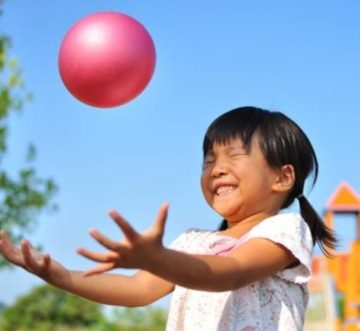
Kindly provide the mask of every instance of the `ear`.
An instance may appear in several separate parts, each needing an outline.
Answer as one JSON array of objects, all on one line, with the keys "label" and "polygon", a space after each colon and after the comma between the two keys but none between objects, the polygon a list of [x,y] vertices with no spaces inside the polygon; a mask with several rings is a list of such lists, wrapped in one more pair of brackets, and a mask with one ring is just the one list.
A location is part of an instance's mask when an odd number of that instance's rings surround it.
[{"label": "ear", "polygon": [[280,193],[287,192],[291,190],[295,182],[295,171],[294,167],[290,164],[289,164],[282,166],[278,171],[278,172],[276,180],[273,185],[273,191],[276,192]]}]

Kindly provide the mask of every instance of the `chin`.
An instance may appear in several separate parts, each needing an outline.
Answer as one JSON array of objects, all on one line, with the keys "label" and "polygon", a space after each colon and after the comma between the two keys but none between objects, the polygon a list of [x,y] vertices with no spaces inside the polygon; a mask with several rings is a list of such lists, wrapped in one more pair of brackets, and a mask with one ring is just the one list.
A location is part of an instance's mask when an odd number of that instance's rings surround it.
[{"label": "chin", "polygon": [[226,210],[218,208],[219,209],[214,209],[221,217],[229,221],[230,219],[230,222],[233,218],[234,220],[234,215],[235,213],[228,210],[228,209]]}]

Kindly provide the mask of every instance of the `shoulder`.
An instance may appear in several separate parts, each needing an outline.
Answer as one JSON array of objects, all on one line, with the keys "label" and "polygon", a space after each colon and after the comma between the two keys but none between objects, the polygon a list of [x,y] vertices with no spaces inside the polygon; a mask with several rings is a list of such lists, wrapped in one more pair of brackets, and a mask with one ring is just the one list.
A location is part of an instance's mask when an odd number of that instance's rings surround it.
[{"label": "shoulder", "polygon": [[265,238],[283,246],[294,255],[299,262],[298,266],[294,268],[284,270],[277,276],[300,283],[308,281],[311,273],[311,263],[313,247],[313,241],[309,227],[299,213],[283,213],[267,218],[251,230],[248,235],[248,240],[252,238]]},{"label": "shoulder", "polygon": [[309,227],[302,217],[299,213],[284,213],[275,215],[264,220],[253,228],[250,232],[249,235],[253,237],[261,234],[278,237],[283,236],[288,236],[296,238],[299,240],[305,240],[310,242],[308,244],[306,241],[307,246],[312,246],[311,233]]},{"label": "shoulder", "polygon": [[269,217],[262,221],[259,225],[262,225],[270,223],[276,223],[280,224],[285,227],[290,227],[303,224],[306,225],[306,222],[305,222],[300,214],[295,212],[291,212],[287,213],[280,213],[273,216]]}]

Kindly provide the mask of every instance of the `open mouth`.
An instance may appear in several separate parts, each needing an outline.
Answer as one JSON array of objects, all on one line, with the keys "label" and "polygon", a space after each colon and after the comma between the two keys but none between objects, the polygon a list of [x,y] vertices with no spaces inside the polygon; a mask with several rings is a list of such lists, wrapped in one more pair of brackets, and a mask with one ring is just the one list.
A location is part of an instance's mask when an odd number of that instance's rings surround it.
[{"label": "open mouth", "polygon": [[229,194],[235,190],[236,188],[236,186],[230,185],[219,186],[215,191],[215,194],[218,196],[224,196]]}]

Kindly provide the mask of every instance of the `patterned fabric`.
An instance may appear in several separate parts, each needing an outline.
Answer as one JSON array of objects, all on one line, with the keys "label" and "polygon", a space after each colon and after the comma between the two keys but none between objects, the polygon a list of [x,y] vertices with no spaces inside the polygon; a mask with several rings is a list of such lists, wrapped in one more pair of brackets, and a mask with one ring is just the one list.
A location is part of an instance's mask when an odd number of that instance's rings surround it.
[{"label": "patterned fabric", "polygon": [[182,234],[169,246],[173,249],[192,254],[208,254],[225,256],[237,247],[252,238],[265,238],[282,245],[290,251],[298,259],[299,263],[296,267],[283,270],[271,276],[233,291],[217,292],[198,291],[176,286],[171,301],[166,331],[283,331],[302,330],[305,311],[308,301],[307,283],[310,277],[310,267],[313,244],[309,228],[299,214],[294,213],[280,214],[266,219],[255,226],[240,239],[224,236],[219,232],[203,231],[195,229],[191,229]]}]

